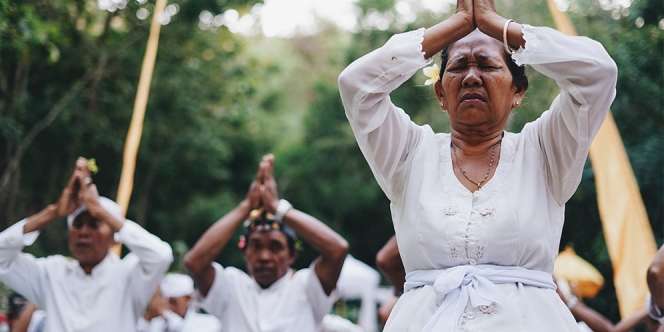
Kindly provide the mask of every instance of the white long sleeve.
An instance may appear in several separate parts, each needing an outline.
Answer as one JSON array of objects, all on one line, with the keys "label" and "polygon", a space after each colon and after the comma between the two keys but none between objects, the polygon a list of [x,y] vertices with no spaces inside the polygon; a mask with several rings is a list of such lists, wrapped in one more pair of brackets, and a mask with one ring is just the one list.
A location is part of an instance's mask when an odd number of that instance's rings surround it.
[{"label": "white long sleeve", "polygon": [[424,28],[415,31],[394,35],[384,46],[356,60],[341,73],[338,79],[338,83],[342,101],[356,139],[378,183],[390,200],[398,200],[403,190],[407,170],[405,169],[413,148],[420,141],[422,128],[413,123],[405,112],[392,103],[389,94],[407,80],[420,68],[430,62],[424,58],[421,46],[424,34]]},{"label": "white long sleeve", "polygon": [[144,309],[147,305],[152,295],[156,290],[161,280],[168,269],[173,259],[172,250],[168,244],[130,220],[126,220],[122,228],[116,233],[116,240],[127,246],[131,253],[124,259],[137,259],[138,261],[130,276],[131,286],[133,290],[133,296],[137,309]]},{"label": "white long sleeve", "polygon": [[33,244],[40,232],[35,232],[24,234],[23,228],[27,220],[23,219],[0,233],[0,280],[10,288],[21,294],[33,303],[43,307],[43,285],[42,280],[44,264],[42,259],[36,258],[30,254],[22,253],[23,247]]},{"label": "white long sleeve", "polygon": [[531,66],[539,72],[554,80],[560,88],[560,93],[553,102],[549,110],[543,113],[540,118],[524,128],[523,133],[529,135],[531,130],[537,137],[546,161],[549,186],[556,201],[563,205],[574,193],[580,182],[584,164],[593,138],[599,129],[616,95],[617,66],[600,43],[586,37],[576,37],[566,36],[551,28],[522,25],[526,46],[512,56],[517,64]]}]

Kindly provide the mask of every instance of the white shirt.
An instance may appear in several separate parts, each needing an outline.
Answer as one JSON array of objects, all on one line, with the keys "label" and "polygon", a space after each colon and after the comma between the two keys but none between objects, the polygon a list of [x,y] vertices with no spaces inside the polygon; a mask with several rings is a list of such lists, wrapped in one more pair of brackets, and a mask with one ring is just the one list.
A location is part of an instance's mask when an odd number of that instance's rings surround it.
[{"label": "white shirt", "polygon": [[380,273],[363,262],[349,255],[345,259],[337,284],[336,293],[343,300],[360,299],[361,303],[357,323],[365,332],[374,332],[378,330],[377,315],[377,300],[376,295],[380,282]]},{"label": "white shirt", "polygon": [[[550,108],[536,120],[526,125],[520,133],[505,133],[500,148],[500,157],[494,176],[482,189],[472,193],[459,182],[453,171],[449,133],[436,133],[427,125],[420,126],[412,122],[407,114],[391,102],[389,94],[429,62],[422,53],[423,29],[393,36],[384,46],[360,58],[347,67],[339,77],[339,88],[346,113],[359,146],[380,186],[390,200],[397,241],[406,271],[441,269],[464,265],[486,264],[521,267],[551,274],[563,226],[565,203],[575,191],[580,181],[590,144],[605,117],[614,98],[617,73],[616,65],[600,44],[588,38],[566,36],[552,29],[522,25],[526,44],[512,58],[519,64],[527,64],[557,82],[560,91]],[[456,325],[459,330],[504,332],[523,331],[554,332],[579,331],[575,321],[554,290],[509,283],[496,286],[500,293],[499,305],[478,307],[468,306]],[[393,310],[385,331],[420,331],[444,301],[440,302],[432,286],[423,286],[403,294]]]},{"label": "white shirt", "polygon": [[116,240],[128,247],[131,253],[122,259],[110,252],[103,261],[93,268],[91,274],[86,274],[76,260],[59,255],[37,258],[21,251],[25,245],[30,245],[37,239],[38,232],[23,234],[24,220],[8,228],[0,234],[0,281],[24,296],[46,312],[46,332],[128,332],[135,331],[138,318],[142,315],[158,285],[173,259],[170,246],[131,221],[126,221],[120,230],[115,234]]},{"label": "white shirt", "polygon": [[654,301],[651,296],[649,296],[647,301],[647,305],[649,312],[649,316],[660,324],[664,325],[664,311],[661,310]]},{"label": "white shirt", "polygon": [[213,316],[208,314],[199,313],[193,310],[189,310],[184,318],[177,314],[171,311],[166,311],[160,316],[158,316],[147,322],[144,318],[139,319],[138,328],[137,327],[138,332],[221,332],[222,330],[219,320]]},{"label": "white shirt", "polygon": [[203,300],[202,307],[211,314],[219,318],[225,331],[242,332],[311,332],[318,331],[323,318],[331,309],[334,301],[333,296],[326,295],[321,284],[313,269],[309,268],[303,269],[296,272],[290,271],[284,276],[266,289],[262,289],[251,276],[240,270],[232,267],[225,268],[214,262],[215,276],[213,284],[207,295]]},{"label": "white shirt", "polygon": [[368,330],[364,329],[359,326],[354,324],[350,321],[342,317],[333,314],[329,314],[324,317],[321,328],[321,332],[368,332]]},{"label": "white shirt", "polygon": [[181,332],[220,332],[223,330],[220,322],[217,318],[212,315],[200,313],[193,311],[188,312],[184,320],[183,325]]},{"label": "white shirt", "polygon": [[46,313],[42,310],[35,310],[32,315],[31,318],[29,325],[28,324],[27,332],[44,332]]}]

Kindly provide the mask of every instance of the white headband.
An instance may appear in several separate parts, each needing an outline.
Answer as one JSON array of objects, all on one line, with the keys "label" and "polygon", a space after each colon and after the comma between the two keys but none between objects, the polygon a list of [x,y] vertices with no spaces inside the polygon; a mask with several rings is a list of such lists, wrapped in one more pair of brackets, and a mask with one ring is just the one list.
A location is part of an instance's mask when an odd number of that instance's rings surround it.
[{"label": "white headband", "polygon": [[160,287],[161,292],[164,297],[169,298],[173,298],[191,295],[194,293],[194,284],[192,279],[188,275],[177,273],[168,273],[161,282]]},{"label": "white headband", "polygon": [[[120,220],[124,220],[124,217],[122,215],[120,206],[117,203],[106,197],[100,196],[98,199],[98,201],[103,208],[114,217]],[[69,228],[71,228],[75,219],[83,212],[87,211],[87,207],[84,205],[82,205],[72,213],[67,216],[67,224]]]}]

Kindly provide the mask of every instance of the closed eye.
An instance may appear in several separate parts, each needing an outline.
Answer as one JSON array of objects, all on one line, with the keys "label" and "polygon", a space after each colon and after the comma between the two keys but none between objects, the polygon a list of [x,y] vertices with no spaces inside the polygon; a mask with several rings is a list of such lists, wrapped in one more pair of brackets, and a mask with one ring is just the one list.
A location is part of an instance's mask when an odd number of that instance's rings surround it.
[{"label": "closed eye", "polygon": [[500,66],[487,65],[483,65],[482,67],[481,65],[481,68],[486,70],[490,70],[494,71],[495,70],[499,70],[503,68]]},{"label": "closed eye", "polygon": [[467,67],[465,64],[456,64],[449,66],[446,70],[450,72],[457,72],[463,70]]}]

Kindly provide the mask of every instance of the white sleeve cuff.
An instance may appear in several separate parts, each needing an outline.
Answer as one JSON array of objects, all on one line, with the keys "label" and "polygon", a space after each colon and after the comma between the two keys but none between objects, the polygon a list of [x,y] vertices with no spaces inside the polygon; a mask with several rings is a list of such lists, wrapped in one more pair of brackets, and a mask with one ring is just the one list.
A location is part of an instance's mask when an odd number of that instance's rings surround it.
[{"label": "white sleeve cuff", "polygon": [[328,296],[323,288],[322,284],[315,271],[315,263],[312,263],[308,269],[301,270],[297,272],[300,273],[304,272],[308,273],[306,281],[306,291],[312,309],[317,320],[322,320],[325,315],[331,310],[338,297],[336,287]]},{"label": "white sleeve cuff", "polygon": [[24,233],[23,229],[28,219],[23,219],[8,228],[0,234],[0,246],[5,247],[22,247],[31,245],[35,242],[39,235],[39,231],[35,231],[28,233]]},{"label": "white sleeve cuff", "polygon": [[512,58],[518,66],[522,66],[525,64],[531,63],[529,59],[534,52],[539,48],[540,42],[535,28],[531,26],[526,24],[522,24],[522,29],[523,37],[525,41],[525,46],[520,47],[519,49],[512,54]]},{"label": "white sleeve cuff", "polygon": [[664,324],[664,312],[656,305],[652,299],[652,297],[650,297],[648,301],[649,303],[649,315],[652,319],[657,321],[661,324]]},{"label": "white sleeve cuff", "polygon": [[137,232],[140,233],[142,229],[132,221],[124,218],[123,226],[114,235],[114,240],[117,242],[123,243],[134,236]]},{"label": "white sleeve cuff", "polygon": [[238,286],[236,285],[230,284],[232,278],[226,278],[225,269],[222,265],[216,262],[212,263],[215,273],[213,282],[206,296],[204,297],[199,293],[197,292],[201,307],[211,314],[217,317],[221,317],[225,309],[226,305],[231,299],[228,290]]}]

